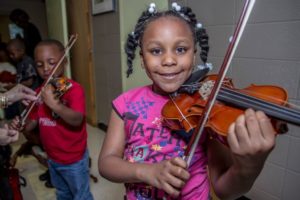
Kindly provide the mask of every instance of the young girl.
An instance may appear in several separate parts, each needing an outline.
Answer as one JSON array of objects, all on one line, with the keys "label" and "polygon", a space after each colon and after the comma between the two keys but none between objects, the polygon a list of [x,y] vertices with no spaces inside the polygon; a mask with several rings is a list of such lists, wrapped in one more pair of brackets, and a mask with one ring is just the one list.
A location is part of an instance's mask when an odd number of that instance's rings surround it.
[{"label": "young girl", "polygon": [[201,50],[200,57],[205,63],[208,49],[206,32],[197,21],[195,15],[190,8],[173,4],[172,9],[164,12],[158,12],[154,4],[150,4],[149,9],[142,13],[133,33],[129,35],[126,47],[129,68],[128,75],[132,74],[132,63],[136,47],[140,46],[140,54],[142,61],[142,66],[153,83],[152,85],[132,89],[116,98],[112,103],[113,107],[108,130],[99,158],[99,172],[106,178],[112,181],[125,183],[127,199],[169,199],[173,198],[180,199],[209,199],[210,181],[217,196],[222,199],[233,199],[248,191],[259,174],[269,153],[275,144],[275,135],[274,130],[268,118],[261,112],[249,109],[230,126],[227,139],[229,147],[208,136],[202,137],[197,148],[190,166],[182,159],[187,143],[179,136],[171,134],[171,130],[164,126],[162,122],[161,109],[169,99],[169,94],[175,92],[190,76],[193,69],[196,53],[196,44],[199,43]]},{"label": "young girl", "polygon": [[[48,165],[53,186],[56,188],[57,200],[70,199],[79,200],[84,199],[89,200],[93,199],[89,185],[89,169],[88,164],[89,160],[87,148],[87,135],[85,119],[85,101],[84,90],[79,84],[72,80],[68,79],[67,82],[71,83],[72,87],[62,96],[59,99],[55,94],[53,88],[50,83],[43,89],[41,95],[43,100],[37,104],[29,116],[30,120],[26,124],[24,134],[32,132],[34,128],[38,126],[40,133],[41,142],[48,156]],[[43,80],[47,79],[58,62],[64,53],[64,47],[58,40],[46,40],[39,42],[35,49],[35,60],[38,73]],[[64,72],[65,60],[56,72],[55,77],[62,77]]]}]

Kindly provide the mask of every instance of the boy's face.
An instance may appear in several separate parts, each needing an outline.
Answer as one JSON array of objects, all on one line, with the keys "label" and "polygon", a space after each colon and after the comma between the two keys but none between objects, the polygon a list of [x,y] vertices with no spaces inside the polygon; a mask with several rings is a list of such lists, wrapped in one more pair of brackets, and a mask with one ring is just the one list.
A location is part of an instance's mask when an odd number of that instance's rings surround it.
[{"label": "boy's face", "polygon": [[[48,78],[52,71],[55,66],[56,66],[63,54],[56,45],[38,45],[35,50],[35,60],[37,71],[40,77],[44,80]],[[56,72],[54,76],[59,77],[63,75],[64,71],[64,65],[67,63],[64,61]]]},{"label": "boy's face", "polygon": [[18,61],[22,60],[23,57],[25,53],[25,50],[19,49],[14,46],[15,45],[11,45],[7,48],[9,55],[10,59],[14,62],[20,62]]},{"label": "boy's face", "polygon": [[179,89],[180,86],[187,80],[191,73],[194,65],[195,55],[195,47],[193,34],[188,25],[181,20],[175,17],[170,16],[168,17],[163,17],[155,20],[149,23],[146,28],[142,40],[142,62],[149,78],[153,81],[154,91],[164,94],[173,92]]}]

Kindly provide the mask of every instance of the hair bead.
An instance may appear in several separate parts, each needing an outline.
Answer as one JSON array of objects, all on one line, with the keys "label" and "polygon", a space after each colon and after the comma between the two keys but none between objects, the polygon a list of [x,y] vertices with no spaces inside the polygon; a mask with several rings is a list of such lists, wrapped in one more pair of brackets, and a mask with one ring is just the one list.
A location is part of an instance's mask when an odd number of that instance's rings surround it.
[{"label": "hair bead", "polygon": [[200,29],[204,26],[200,23],[197,23],[196,26],[197,29]]},{"label": "hair bead", "polygon": [[148,12],[152,14],[156,12],[156,7],[155,3],[150,3],[148,10]]}]

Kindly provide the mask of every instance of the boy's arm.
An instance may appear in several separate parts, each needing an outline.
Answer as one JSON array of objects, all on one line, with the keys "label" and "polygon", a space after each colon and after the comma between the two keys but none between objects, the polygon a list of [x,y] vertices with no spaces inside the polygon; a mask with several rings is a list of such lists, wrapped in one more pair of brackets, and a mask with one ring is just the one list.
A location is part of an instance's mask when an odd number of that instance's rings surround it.
[{"label": "boy's arm", "polygon": [[269,119],[261,112],[255,112],[252,110],[247,110],[244,116],[240,116],[236,121],[229,129],[227,139],[229,146],[228,147],[215,140],[208,140],[208,163],[211,183],[217,196],[222,199],[233,199],[238,197],[250,190],[254,182],[261,171],[268,156],[275,144],[275,133]]},{"label": "boy's arm", "polygon": [[77,112],[66,106],[63,103],[59,102],[54,106],[52,107],[52,111],[59,115],[64,121],[70,125],[75,126],[80,126],[82,123],[84,118],[82,113],[78,112]]}]

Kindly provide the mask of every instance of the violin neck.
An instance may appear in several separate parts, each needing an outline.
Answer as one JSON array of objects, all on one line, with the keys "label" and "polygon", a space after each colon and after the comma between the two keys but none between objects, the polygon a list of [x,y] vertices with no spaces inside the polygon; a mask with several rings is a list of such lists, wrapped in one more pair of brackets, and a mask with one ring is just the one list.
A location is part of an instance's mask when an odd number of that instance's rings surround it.
[{"label": "violin neck", "polygon": [[252,108],[255,110],[259,110],[264,112],[265,113],[269,116],[292,124],[299,125],[300,125],[300,111],[276,104],[264,101],[264,100],[256,98],[229,88],[222,87],[217,97],[218,100],[224,102],[224,103],[233,105],[239,107],[243,109]]}]

